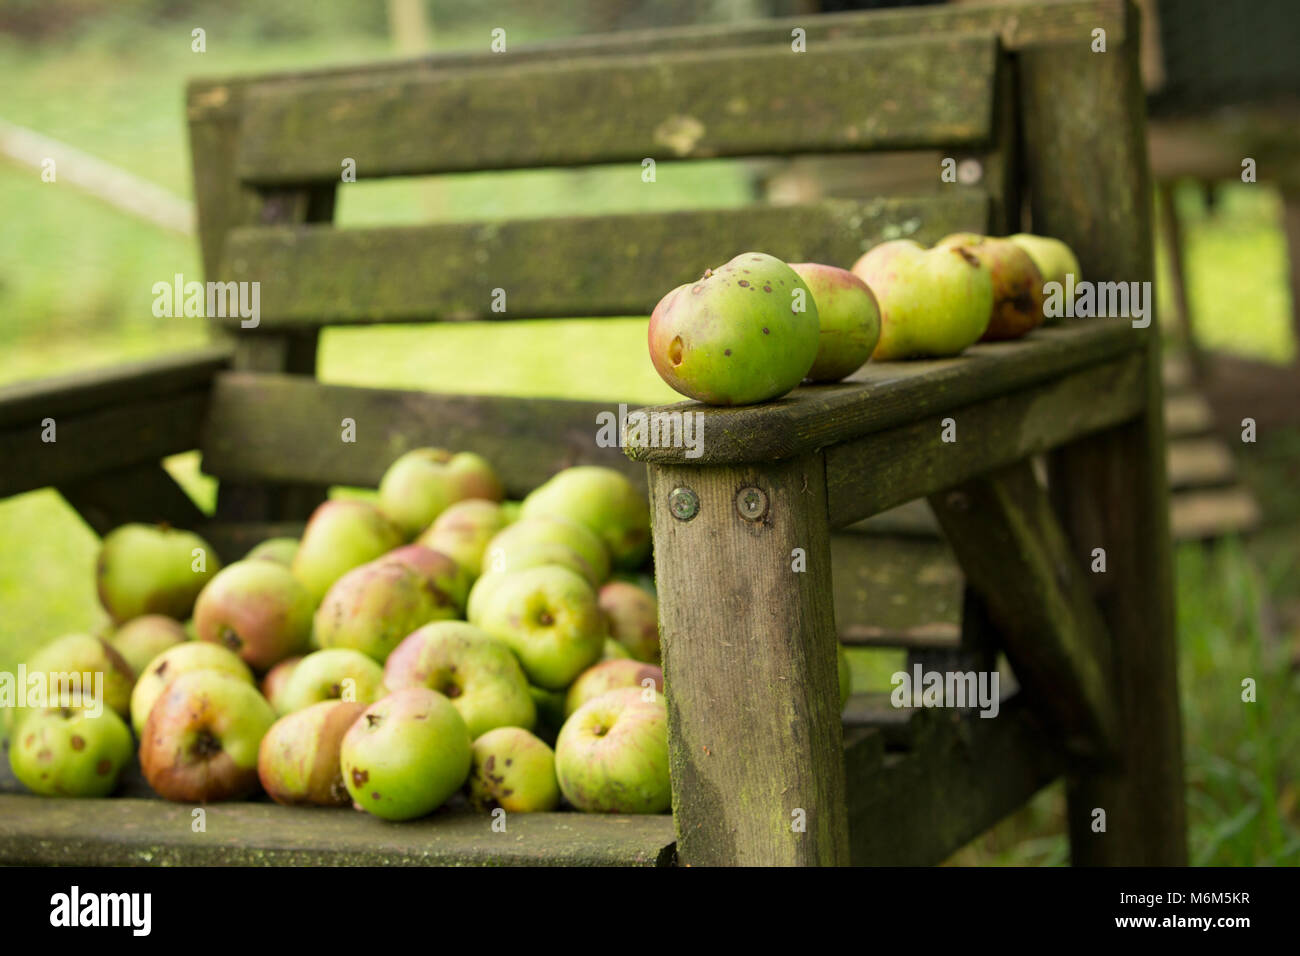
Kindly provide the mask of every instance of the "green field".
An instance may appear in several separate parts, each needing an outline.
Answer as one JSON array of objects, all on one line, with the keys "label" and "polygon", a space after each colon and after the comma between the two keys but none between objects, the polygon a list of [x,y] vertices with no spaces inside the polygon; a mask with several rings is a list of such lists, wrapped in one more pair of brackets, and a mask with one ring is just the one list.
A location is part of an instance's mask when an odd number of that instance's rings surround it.
[{"label": "green field", "polygon": [[[1193,860],[1203,864],[1300,863],[1300,679],[1289,660],[1300,648],[1300,526],[1295,490],[1300,464],[1300,435],[1267,435],[1240,450],[1241,465],[1269,515],[1265,529],[1248,540],[1180,548],[1177,557],[1179,618]],[[200,268],[193,244],[126,216],[28,169],[0,164],[0,204],[7,222],[0,236],[0,384],[199,345],[206,335],[198,320],[153,318],[151,285],[178,272],[198,279]],[[379,34],[314,32],[260,40],[210,29],[207,54],[190,53],[188,26],[149,27],[121,18],[102,30],[87,29],[36,45],[0,33],[0,116],[71,144],[185,196],[191,191],[181,91],[186,77],[371,59],[391,55]],[[328,381],[452,391],[656,402],[674,398],[646,360],[644,317],[633,319],[334,330],[323,338],[320,375]],[[342,189],[339,219],[345,225],[739,204],[751,195],[743,168],[722,162],[660,166],[657,184],[643,184],[637,168],[449,177],[428,181],[349,185]],[[1191,295],[1199,333],[1208,345],[1283,362],[1294,356],[1277,196],[1264,185],[1227,187],[1213,212],[1202,208],[1194,191],[1179,195],[1189,219]],[[63,633],[98,628],[105,622],[92,589],[96,539],[53,491],[40,491],[0,502],[0,669],[12,669],[33,647]],[[961,863],[1059,863],[1067,860],[1059,785],[958,856]],[[172,459],[168,467],[209,508],[214,491],[193,454]],[[1258,681],[1258,703],[1240,702],[1241,680]],[[445,45],[466,45],[471,33],[439,34]],[[544,34],[551,27],[519,30],[517,41]]]}]

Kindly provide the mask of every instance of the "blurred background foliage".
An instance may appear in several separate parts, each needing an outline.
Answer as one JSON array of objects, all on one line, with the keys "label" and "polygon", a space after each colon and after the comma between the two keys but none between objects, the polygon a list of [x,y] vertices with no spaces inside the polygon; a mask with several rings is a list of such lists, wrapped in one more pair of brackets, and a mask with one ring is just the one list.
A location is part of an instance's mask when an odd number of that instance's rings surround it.
[{"label": "blurred background foliage", "polygon": [[[187,78],[368,61],[410,51],[393,37],[386,4],[295,0],[5,0],[0,10],[0,117],[57,139],[187,198],[192,193],[182,91]],[[1264,527],[1246,540],[1182,546],[1177,555],[1179,619],[1193,861],[1200,864],[1300,863],[1300,713],[1296,664],[1300,656],[1300,434],[1284,432],[1239,451],[1240,464],[1267,515]],[[201,270],[195,245],[16,165],[0,164],[0,384],[200,345],[206,334],[199,320],[153,318],[152,283],[178,273],[197,278]],[[613,320],[327,330],[322,343],[320,376],[328,381],[461,391],[656,402],[674,398],[645,359],[644,317]],[[751,201],[754,187],[743,163],[661,164],[653,190],[627,169],[547,170],[346,185],[337,217],[342,225],[733,205]],[[1227,185],[1211,209],[1194,188],[1175,194],[1185,215],[1190,302],[1201,340],[1209,347],[1284,363],[1294,357],[1279,198],[1267,185]],[[96,538],[53,491],[39,491],[0,502],[0,669],[11,669],[35,646],[63,633],[97,629],[105,623],[92,589]],[[432,50],[484,49],[494,27],[506,27],[511,45],[635,27],[738,20],[791,11],[781,0],[515,0],[488,5],[476,0],[431,0],[423,5]],[[1068,861],[1059,784],[957,855],[955,863],[1062,863]],[[193,454],[168,463],[199,502],[210,509],[214,490]],[[858,657],[854,682],[881,684],[898,659]],[[1240,702],[1240,681],[1249,675],[1259,682],[1258,704]],[[205,29],[207,52],[191,52],[191,29]]]}]

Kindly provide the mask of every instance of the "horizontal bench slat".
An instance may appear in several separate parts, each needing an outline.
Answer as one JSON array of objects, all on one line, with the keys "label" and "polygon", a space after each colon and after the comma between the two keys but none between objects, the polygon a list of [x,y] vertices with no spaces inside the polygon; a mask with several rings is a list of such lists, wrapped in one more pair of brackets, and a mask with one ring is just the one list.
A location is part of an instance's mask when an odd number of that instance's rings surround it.
[{"label": "horizontal bench slat", "polygon": [[[988,200],[983,191],[952,187],[949,195],[864,201],[840,200],[793,206],[757,205],[740,209],[561,218],[368,229],[336,229],[328,226],[252,227],[233,230],[227,242],[222,275],[227,280],[260,282],[261,320],[257,330],[240,330],[241,334],[322,324],[627,315],[648,315],[662,294],[745,251],[760,250],[790,261],[820,261],[848,267],[864,251],[888,236],[907,235],[928,243],[951,231],[984,230],[988,219]],[[496,288],[505,291],[504,312],[492,312]],[[226,321],[237,330],[238,317]]]},{"label": "horizontal bench slat", "polygon": [[[832,526],[843,526],[902,503],[919,494],[929,495],[1024,458],[1135,417],[1145,406],[1143,355],[1135,352],[1080,370],[1071,371],[1052,380],[834,446],[825,452],[828,510]],[[955,441],[943,442],[943,417],[950,414],[955,425]]]},{"label": "horizontal bench slat", "polygon": [[501,169],[689,158],[986,144],[990,140],[998,42],[991,34],[952,35],[826,43],[795,53],[789,42],[733,49],[595,57],[514,66],[504,57],[492,68],[409,76],[363,76],[256,91],[245,103],[236,171],[240,180],[262,186],[339,181],[344,158],[354,159],[358,178]]},{"label": "horizontal bench slat", "polygon": [[0,387],[0,428],[18,424],[38,423],[44,418],[99,409],[110,404],[172,393],[208,383],[217,372],[229,366],[232,349],[223,345],[191,350],[143,361],[124,363]]},{"label": "horizontal bench slat", "polygon": [[380,866],[443,865],[582,865],[587,866],[672,865],[675,840],[671,816],[619,816],[573,813],[512,813],[508,832],[492,832],[492,816],[464,811],[446,811],[398,826],[349,809],[282,807],[269,802],[222,804],[219,809],[222,838],[191,831],[191,807],[155,799],[132,798],[67,800],[0,794],[0,864],[97,866],[158,865],[357,865]]},{"label": "horizontal bench slat", "polygon": [[[434,394],[411,391],[325,385],[301,376],[230,372],[217,378],[203,446],[203,470],[217,477],[239,481],[298,482],[376,487],[385,469],[398,456],[411,448],[429,445],[478,452],[492,462],[511,497],[521,497],[562,468],[578,464],[599,464],[618,469],[642,489],[646,487],[644,467],[628,460],[617,447],[603,448],[597,445],[597,413],[618,411],[617,403]],[[342,419],[355,421],[355,443],[342,442]]]},{"label": "horizontal bench slat", "polygon": [[[848,382],[832,385],[804,387],[775,402],[738,408],[712,408],[692,401],[646,409],[647,413],[700,413],[701,455],[687,460],[681,447],[631,447],[627,452],[638,461],[672,463],[759,462],[786,458],[908,423],[1062,375],[1140,347],[1144,333],[1119,320],[1081,320],[1050,328],[1041,328],[1019,341],[977,344],[955,359],[867,363]],[[905,501],[923,493],[915,490]]]},{"label": "horizontal bench slat", "polygon": [[1124,0],[1045,0],[1031,4],[945,5],[920,8],[826,14],[736,23],[683,26],[611,32],[520,45],[510,44],[506,55],[490,52],[486,34],[480,49],[443,52],[418,58],[193,80],[188,90],[191,112],[222,109],[230,102],[229,87],[303,85],[348,76],[390,77],[402,74],[424,74],[477,67],[499,68],[504,58],[515,64],[597,55],[637,54],[658,51],[717,50],[768,43],[789,43],[795,28],[804,30],[809,46],[831,41],[960,32],[984,32],[998,35],[1004,48],[1012,50],[1047,44],[1067,44],[1090,41],[1092,29],[1104,28],[1109,44],[1119,45],[1125,38]]}]

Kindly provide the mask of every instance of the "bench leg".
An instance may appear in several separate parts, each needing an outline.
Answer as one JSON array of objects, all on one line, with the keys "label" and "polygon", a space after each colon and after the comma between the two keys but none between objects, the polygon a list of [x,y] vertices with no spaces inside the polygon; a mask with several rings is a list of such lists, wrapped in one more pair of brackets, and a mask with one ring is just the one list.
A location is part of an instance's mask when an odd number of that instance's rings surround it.
[{"label": "bench leg", "polygon": [[843,748],[838,693],[824,459],[820,455],[754,467],[649,466],[674,805],[679,861],[689,865],[841,865],[849,863]]}]

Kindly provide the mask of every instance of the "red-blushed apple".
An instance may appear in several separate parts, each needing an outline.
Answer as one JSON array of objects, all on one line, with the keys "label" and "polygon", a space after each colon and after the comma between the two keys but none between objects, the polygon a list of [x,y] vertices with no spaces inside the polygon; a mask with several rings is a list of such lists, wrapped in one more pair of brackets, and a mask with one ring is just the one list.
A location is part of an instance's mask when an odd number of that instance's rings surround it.
[{"label": "red-blushed apple", "polygon": [[[582,574],[596,588],[610,576],[610,551],[598,534],[582,523],[559,515],[541,514],[521,517],[492,538],[485,550],[481,574],[496,573],[549,563],[563,564]],[[570,554],[577,554],[576,564]]]},{"label": "red-blushed apple", "polygon": [[991,273],[972,252],[959,245],[926,250],[912,240],[900,239],[881,243],[860,257],[851,270],[874,292],[881,314],[881,336],[872,354],[872,361],[957,355],[982,337],[992,316],[993,286]]},{"label": "red-blushed apple", "polygon": [[258,785],[258,752],[263,738],[276,719],[273,709],[251,683],[211,670],[186,673],[172,681],[152,708],[141,736],[140,755],[142,771],[151,788],[161,797],[178,802],[201,803],[244,798],[254,792]]},{"label": "red-blushed apple", "polygon": [[440,806],[466,782],[471,762],[471,739],[462,716],[446,697],[425,687],[409,687],[395,692],[368,707],[345,734],[341,748],[341,768],[345,785],[357,807],[386,820],[406,820],[425,816]]},{"label": "red-blushed apple", "polygon": [[290,537],[277,537],[263,541],[251,549],[243,560],[270,560],[291,568],[299,547],[298,539]]},{"label": "red-blushed apple", "polygon": [[671,806],[666,705],[662,694],[655,693],[652,699],[640,688],[624,688],[608,692],[587,702],[568,718],[558,737],[556,748],[556,771],[561,790],[568,801],[581,811],[616,813],[662,813]]},{"label": "red-blushed apple", "polygon": [[315,636],[323,648],[348,648],[360,651],[381,664],[402,639],[421,626],[435,620],[459,617],[459,607],[452,596],[435,587],[427,577],[407,564],[381,559],[347,572],[330,590],[317,610],[315,618]]},{"label": "red-blushed apple", "polygon": [[169,683],[184,674],[210,670],[222,673],[252,685],[253,677],[249,669],[237,655],[220,645],[191,641],[168,648],[149,663],[137,681],[130,697],[130,711],[132,726],[138,736],[142,736],[147,717]]},{"label": "red-blushed apple", "polygon": [[466,790],[468,801],[475,809],[489,811],[499,807],[510,813],[552,811],[558,806],[560,794],[556,777],[554,752],[547,744],[525,729],[514,727],[500,727],[477,737],[472,746],[472,763]]},{"label": "red-blushed apple", "polygon": [[611,581],[601,588],[598,595],[598,604],[606,619],[610,637],[626,649],[632,658],[648,663],[658,663],[660,656],[660,645],[656,598],[642,588],[624,581]]},{"label": "red-blushed apple", "polygon": [[198,640],[225,646],[258,672],[267,670],[283,659],[303,652],[307,648],[315,606],[311,596],[286,567],[270,560],[239,561],[221,570],[201,592],[195,606],[194,619]]},{"label": "red-blushed apple", "polygon": [[388,657],[383,673],[384,684],[392,691],[414,686],[426,687],[445,695],[462,715],[472,739],[497,727],[514,726],[529,729],[534,725],[536,714],[527,679],[514,654],[507,645],[470,624],[458,621],[442,621],[426,625],[409,635]]},{"label": "red-blushed apple", "polygon": [[102,693],[102,699],[97,703],[123,716],[128,713],[135,675],[126,660],[106,641],[83,634],[73,634],[59,638],[40,648],[25,664],[29,682],[34,675],[44,675],[38,686],[45,694],[45,699],[28,700],[34,707],[57,706],[96,707],[94,698]]},{"label": "red-blushed apple", "polygon": [[549,689],[562,689],[600,657],[606,637],[605,623],[597,605],[595,593],[581,576],[563,567],[543,566],[505,574],[486,596],[481,612],[474,624],[505,643],[517,656],[530,683]]},{"label": "red-blushed apple", "polygon": [[440,514],[431,527],[420,535],[416,543],[447,555],[457,562],[471,578],[477,578],[482,572],[483,555],[491,539],[508,524],[500,503],[477,498],[458,501]]},{"label": "red-blushed apple", "polygon": [[464,568],[450,556],[436,550],[417,544],[412,544],[395,549],[382,557],[382,561],[402,564],[421,574],[441,600],[450,601],[459,615],[464,610],[472,578]]},{"label": "red-blushed apple", "polygon": [[996,341],[1020,338],[1042,323],[1044,318],[1043,299],[1044,280],[1030,255],[1018,245],[1008,240],[958,232],[939,241],[937,247],[961,247],[967,249],[989,269],[993,285],[993,307],[990,322],[980,341]]},{"label": "red-blushed apple", "polygon": [[[1068,245],[1058,239],[1022,233],[1010,236],[1008,240],[1014,243],[1024,250],[1034,262],[1044,280],[1044,284],[1052,282],[1059,283],[1064,289],[1068,276],[1072,276],[1076,286],[1083,278],[1077,258]],[[1059,318],[1044,316],[1044,324],[1053,324]]]},{"label": "red-blushed apple", "polygon": [[880,336],[880,316],[875,296],[867,285],[850,271],[833,266],[816,263],[797,263],[790,266],[806,283],[816,304],[819,318],[819,346],[816,358],[806,377],[814,383],[836,382],[853,373],[869,359]]},{"label": "red-blushed apple", "polygon": [[582,673],[568,689],[565,704],[565,717],[570,716],[585,703],[611,690],[630,687],[653,690],[657,693],[663,693],[663,673],[659,666],[628,659],[605,661],[594,665]]},{"label": "red-blushed apple", "polygon": [[262,679],[259,685],[259,689],[278,714],[284,714],[289,712],[282,706],[282,695],[290,677],[297,664],[303,660],[303,656],[294,656],[281,661],[269,670]]},{"label": "red-blushed apple", "polygon": [[779,259],[762,253],[744,253],[715,269],[707,270],[699,280],[670,291],[653,309],[648,328],[648,347],[653,364],[666,383],[681,394],[712,405],[746,405],[775,399],[795,388],[810,370],[818,350],[819,328],[818,310],[808,287],[795,271]]},{"label": "red-blushed apple", "polygon": [[343,737],[364,711],[365,704],[328,699],[280,718],[268,731],[259,748],[258,776],[264,790],[278,803],[285,805],[347,806],[352,802],[342,779],[340,753]]},{"label": "red-blushed apple", "polygon": [[294,712],[323,701],[340,700],[368,705],[386,695],[383,667],[361,652],[346,648],[332,648],[313,652],[302,659],[289,676],[279,698],[278,711],[285,714]]},{"label": "red-blushed apple", "polygon": [[130,760],[133,750],[131,734],[122,719],[113,710],[105,709],[96,717],[84,709],[72,707],[47,707],[27,710],[9,748],[9,762],[16,778],[33,793],[46,796],[79,797],[104,797],[115,789],[122,770]]},{"label": "red-blushed apple", "polygon": [[222,565],[216,553],[199,535],[168,527],[132,523],[120,526],[104,537],[97,562],[97,584],[100,600],[112,619],[119,623],[147,614],[162,614],[180,620],[188,618],[198,593]]},{"label": "red-blushed apple", "polygon": [[464,452],[457,454],[438,448],[419,448],[405,453],[393,462],[382,477],[379,486],[379,506],[381,511],[400,527],[408,541],[429,527],[440,514],[457,501],[469,498],[480,498],[498,501],[504,497],[504,489],[488,462],[476,454]]},{"label": "red-blushed apple", "polygon": [[402,532],[371,503],[350,499],[335,499],[323,503],[314,510],[307,524],[291,566],[292,573],[304,586],[315,602],[319,602],[334,583],[349,571],[375,559],[403,543]]},{"label": "red-blushed apple", "polygon": [[578,466],[562,470],[528,495],[523,504],[522,515],[524,519],[539,516],[561,517],[585,526],[604,543],[615,567],[633,571],[644,564],[649,554],[651,542],[649,509],[646,495],[636,489],[624,475],[612,469],[596,466]]},{"label": "red-blushed apple", "polygon": [[180,622],[163,615],[146,615],[130,620],[123,624],[106,639],[123,658],[137,676],[152,659],[164,650],[189,638],[184,627]]}]

